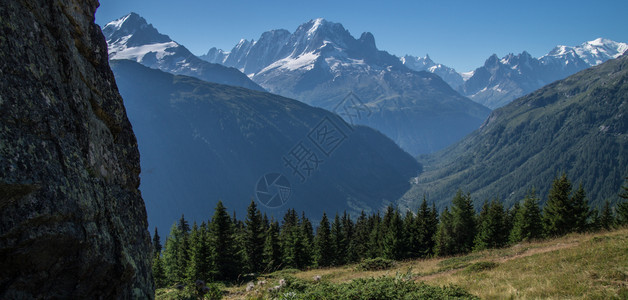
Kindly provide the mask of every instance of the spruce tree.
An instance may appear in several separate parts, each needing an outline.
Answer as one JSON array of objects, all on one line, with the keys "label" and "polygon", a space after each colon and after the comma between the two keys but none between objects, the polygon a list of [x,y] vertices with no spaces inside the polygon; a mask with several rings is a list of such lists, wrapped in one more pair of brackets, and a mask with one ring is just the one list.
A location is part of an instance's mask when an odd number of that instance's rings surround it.
[{"label": "spruce tree", "polygon": [[384,231],[383,242],[383,254],[384,258],[396,260],[402,259],[405,251],[404,231],[403,222],[399,213],[396,209],[392,214],[388,222],[388,226],[386,226],[386,230]]},{"label": "spruce tree", "polygon": [[163,259],[158,255],[154,257],[152,266],[153,280],[154,280],[155,288],[162,288],[167,286],[167,282],[165,272],[163,265]]},{"label": "spruce tree", "polygon": [[279,268],[282,264],[281,259],[282,254],[281,249],[279,238],[279,225],[277,221],[272,220],[266,233],[266,237],[264,245],[263,256],[263,264],[265,272],[270,272],[274,271]]},{"label": "spruce tree", "polygon": [[455,247],[454,254],[465,253],[471,251],[476,233],[475,213],[470,195],[470,194],[463,195],[462,191],[459,189],[452,202],[453,205],[451,210],[453,225],[453,236],[455,243]]},{"label": "spruce tree", "polygon": [[165,274],[166,280],[166,284],[169,285],[177,283],[181,283],[184,278],[185,273],[185,269],[181,269],[179,264],[180,258],[180,253],[181,245],[183,238],[183,234],[175,222],[171,228],[170,233],[165,242],[163,254],[163,263]]},{"label": "spruce tree", "polygon": [[341,221],[339,216],[337,212],[333,222],[331,225],[331,238],[333,246],[333,265],[341,265],[345,264],[346,254],[346,248],[344,243],[345,239]]},{"label": "spruce tree", "polygon": [[354,225],[349,214],[345,210],[341,219],[342,229],[343,236],[342,245],[345,250],[345,263],[352,262],[356,260],[353,249],[351,249],[352,244],[351,241],[354,236]]},{"label": "spruce tree", "polygon": [[480,221],[478,225],[478,231],[474,240],[474,250],[477,251],[492,248],[498,248],[503,246],[506,244],[508,232],[504,231],[506,214],[501,203],[495,199],[489,203],[485,203],[481,215]]},{"label": "spruce tree", "polygon": [[305,212],[302,212],[300,231],[301,236],[301,240],[304,249],[302,263],[303,267],[310,266],[314,261],[314,248],[313,250],[314,242],[314,238],[313,227],[309,219],[305,216]]},{"label": "spruce tree", "polygon": [[588,228],[588,221],[591,214],[590,211],[583,186],[580,183],[578,189],[574,193],[571,199],[573,206],[573,215],[574,221],[573,230],[580,232],[585,232]]},{"label": "spruce tree", "polygon": [[211,221],[210,230],[212,237],[212,255],[213,267],[212,271],[213,275],[216,280],[231,280],[236,278],[238,274],[237,263],[234,258],[234,255],[237,251],[234,238],[234,226],[230,217],[227,212],[221,200],[216,205],[214,214]]},{"label": "spruce tree", "polygon": [[525,197],[523,201],[523,205],[518,209],[513,222],[513,227],[510,233],[509,239],[510,243],[518,243],[518,242],[536,239],[542,237],[543,231],[541,212],[539,205],[539,200],[533,188]]},{"label": "spruce tree", "polygon": [[155,227],[154,235],[153,236],[153,240],[154,254],[155,256],[159,256],[161,252],[162,248],[161,242],[157,227]]},{"label": "spruce tree", "polygon": [[564,172],[560,177],[555,178],[552,184],[545,207],[543,210],[543,218],[545,233],[549,236],[559,236],[570,232],[573,230],[575,221],[573,213],[574,211],[573,204],[570,199],[571,185]]},{"label": "spruce tree", "polygon": [[332,241],[329,221],[325,212],[323,215],[317,230],[315,238],[315,253],[316,251],[315,259],[316,265],[320,267],[324,267],[329,266],[333,264],[334,253]]},{"label": "spruce tree", "polygon": [[360,215],[356,221],[354,228],[354,233],[350,243],[350,249],[352,261],[359,261],[367,257],[367,250],[370,232],[370,228],[368,224],[368,218],[363,210]]},{"label": "spruce tree", "polygon": [[602,210],[602,213],[600,219],[600,225],[601,229],[609,230],[613,228],[615,222],[615,218],[614,218],[611,206],[610,201],[606,200]]},{"label": "spruce tree", "polygon": [[377,214],[370,215],[369,220],[369,225],[370,231],[368,239],[367,258],[373,258],[380,257],[382,254],[381,242],[382,236],[382,220],[378,212]]},{"label": "spruce tree", "polygon": [[187,268],[187,279],[188,283],[193,283],[198,280],[208,281],[211,277],[211,252],[209,238],[209,234],[206,223],[204,221],[199,228],[194,222],[189,238],[189,262]]},{"label": "spruce tree", "polygon": [[247,209],[247,214],[245,222],[244,239],[244,252],[245,261],[244,265],[247,272],[252,272],[257,273],[263,270],[262,262],[263,263],[262,257],[263,253],[265,240],[262,216],[253,199]]},{"label": "spruce tree", "polygon": [[437,232],[435,236],[435,254],[439,256],[447,256],[455,254],[457,250],[455,245],[456,241],[454,237],[454,226],[453,217],[448,208],[446,207],[440,216],[440,221]]},{"label": "spruce tree", "polygon": [[404,219],[403,218],[403,223],[406,245],[406,252],[404,255],[405,258],[414,258],[419,257],[419,245],[418,241],[419,237],[419,233],[418,228],[419,224],[416,217],[414,215],[410,210],[408,210]]}]

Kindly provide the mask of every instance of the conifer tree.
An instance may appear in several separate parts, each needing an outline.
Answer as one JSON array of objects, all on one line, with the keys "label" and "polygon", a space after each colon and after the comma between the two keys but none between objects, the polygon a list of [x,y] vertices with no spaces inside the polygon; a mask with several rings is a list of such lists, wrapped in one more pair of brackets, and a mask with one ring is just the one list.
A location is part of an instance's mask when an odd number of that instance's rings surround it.
[{"label": "conifer tree", "polygon": [[452,202],[453,205],[451,210],[453,225],[453,236],[455,243],[455,247],[454,254],[465,253],[471,251],[476,233],[475,213],[470,195],[470,194],[463,195],[462,191],[459,189]]},{"label": "conifer tree", "polygon": [[383,255],[385,258],[397,260],[402,259],[405,251],[405,245],[403,229],[403,221],[397,209],[392,214],[388,222],[388,226],[386,226],[386,230],[383,237]]},{"label": "conifer tree", "polygon": [[404,232],[406,244],[406,252],[403,257],[410,258],[414,258],[419,257],[419,252],[420,252],[418,240],[419,240],[419,233],[418,229],[419,223],[413,213],[409,210],[408,210],[405,217],[403,221]]},{"label": "conifer tree", "polygon": [[183,280],[185,273],[185,269],[181,269],[179,263],[181,254],[180,253],[181,245],[183,238],[183,234],[180,229],[175,222],[171,228],[170,233],[165,242],[165,245],[163,253],[163,263],[167,285],[179,283]]},{"label": "conifer tree", "polygon": [[350,242],[350,250],[351,254],[352,262],[361,260],[367,257],[367,250],[370,232],[370,228],[368,224],[368,218],[363,210],[360,215],[356,221],[354,228],[354,232],[353,237]]},{"label": "conifer tree", "polygon": [[351,241],[354,237],[354,225],[349,214],[345,210],[341,219],[342,229],[343,236],[342,245],[345,250],[344,259],[345,257],[345,263],[353,262],[357,258],[355,258],[353,249],[351,249],[352,244]]},{"label": "conifer tree", "polygon": [[211,252],[209,240],[209,234],[206,223],[204,221],[199,228],[195,222],[189,237],[189,262],[187,268],[187,279],[188,283],[192,283],[198,280],[208,281],[211,277]]},{"label": "conifer tree", "polygon": [[238,276],[237,262],[234,255],[237,251],[234,236],[234,226],[231,219],[227,213],[226,209],[221,200],[216,204],[215,211],[210,226],[210,231],[213,239],[212,242],[212,254],[213,268],[212,272],[216,280],[229,280],[234,279]]},{"label": "conifer tree", "polygon": [[604,205],[600,219],[600,226],[602,229],[609,230],[613,228],[615,222],[615,218],[614,218],[611,206],[610,201],[606,200]]},{"label": "conifer tree", "polygon": [[281,249],[279,238],[279,225],[277,221],[272,220],[266,233],[266,237],[264,245],[263,256],[263,261],[264,271],[270,272],[275,270],[281,266],[281,258],[282,254]]},{"label": "conifer tree", "polygon": [[244,244],[245,270],[248,272],[260,272],[263,268],[262,264],[263,262],[262,258],[265,240],[262,216],[253,199],[247,209],[247,214],[245,222],[244,239]]},{"label": "conifer tree", "polygon": [[303,252],[302,267],[309,266],[313,263],[314,259],[314,248],[313,250],[314,242],[314,238],[313,227],[309,219],[305,216],[305,212],[302,212],[300,232],[303,246],[304,250]]},{"label": "conifer tree", "polygon": [[454,226],[453,217],[449,210],[447,206],[440,216],[440,221],[437,232],[435,236],[435,254],[439,256],[447,256],[455,254],[457,250],[455,244],[456,242],[454,236]]},{"label": "conifer tree", "polygon": [[165,272],[163,265],[163,259],[158,255],[154,257],[152,267],[153,278],[155,286],[155,288],[161,288],[166,287],[167,283]]},{"label": "conifer tree", "polygon": [[382,220],[379,213],[369,216],[369,225],[370,231],[368,239],[367,257],[372,258],[380,257],[382,254],[381,242],[382,236]]},{"label": "conifer tree", "polygon": [[346,254],[346,250],[344,242],[345,239],[341,221],[339,216],[337,212],[333,222],[331,225],[331,237],[333,248],[333,265],[343,265],[345,262]]},{"label": "conifer tree", "polygon": [[485,203],[481,214],[482,218],[479,218],[478,231],[474,240],[474,250],[478,251],[491,248],[498,248],[504,246],[507,240],[507,236],[508,232],[504,230],[506,213],[505,214],[502,204],[496,199],[489,203]]},{"label": "conifer tree", "polygon": [[329,221],[325,212],[323,215],[319,225],[317,229],[315,240],[315,246],[316,252],[315,259],[316,265],[320,267],[324,267],[329,266],[333,264],[334,253],[332,241]]},{"label": "conifer tree", "polygon": [[543,217],[545,233],[549,236],[559,236],[571,232],[574,227],[573,205],[570,198],[571,184],[564,173],[559,177],[555,178],[549,191],[548,200],[544,209],[543,210]]},{"label": "conifer tree", "polygon": [[578,188],[572,196],[573,210],[574,225],[573,228],[576,231],[581,232],[585,232],[588,228],[588,220],[591,214],[590,211],[583,186],[580,183]]},{"label": "conifer tree", "polygon": [[539,200],[533,188],[525,197],[523,201],[523,205],[518,209],[513,222],[513,227],[510,233],[509,239],[510,243],[518,243],[518,242],[536,239],[542,237],[543,231],[541,212],[539,205]]},{"label": "conifer tree", "polygon": [[157,227],[155,227],[154,236],[153,234],[153,239],[154,255],[156,256],[160,256],[162,248],[161,242]]}]

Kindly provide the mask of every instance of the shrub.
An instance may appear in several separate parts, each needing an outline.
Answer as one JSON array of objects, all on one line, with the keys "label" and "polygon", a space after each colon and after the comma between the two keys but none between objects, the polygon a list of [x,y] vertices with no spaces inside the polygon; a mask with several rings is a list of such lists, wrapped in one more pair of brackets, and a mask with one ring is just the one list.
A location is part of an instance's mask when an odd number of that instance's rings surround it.
[{"label": "shrub", "polygon": [[396,262],[392,260],[379,257],[378,258],[368,259],[363,260],[357,267],[357,269],[363,271],[367,271],[384,270],[389,269],[395,266]]},{"label": "shrub", "polygon": [[483,261],[481,262],[477,262],[472,264],[467,267],[466,266],[465,272],[472,273],[479,272],[492,269],[498,266],[498,264],[494,262],[488,261]]}]

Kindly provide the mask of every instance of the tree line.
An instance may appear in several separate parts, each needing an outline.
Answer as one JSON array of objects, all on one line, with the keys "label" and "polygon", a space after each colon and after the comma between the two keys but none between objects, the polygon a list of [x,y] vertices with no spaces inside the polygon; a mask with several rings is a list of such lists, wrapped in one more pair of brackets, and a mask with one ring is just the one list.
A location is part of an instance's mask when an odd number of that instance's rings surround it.
[{"label": "tree line", "polygon": [[539,205],[540,200],[532,189],[520,203],[506,210],[497,199],[485,202],[477,215],[471,197],[459,190],[452,200],[452,207],[446,207],[439,215],[435,205],[429,206],[425,198],[416,212],[409,211],[404,214],[390,205],[383,214],[377,213],[368,215],[363,212],[353,221],[349,213],[335,214],[333,220],[324,213],[316,230],[303,212],[300,217],[294,209],[289,209],[280,222],[261,213],[253,200],[249,206],[244,221],[229,215],[225,206],[219,200],[211,220],[190,226],[184,216],[173,225],[163,247],[156,229],[153,238],[155,250],[153,273],[156,287],[164,287],[182,283],[192,283],[198,280],[213,281],[235,281],[247,275],[270,272],[280,269],[336,266],[357,262],[369,258],[382,257],[395,260],[455,255],[492,248],[497,248],[529,240],[559,236],[573,232],[593,231],[628,225],[628,187],[622,186],[623,191],[619,196],[624,199],[614,209],[607,200],[601,211],[589,208],[584,190],[581,185],[574,189],[566,174],[554,179],[544,208]]}]

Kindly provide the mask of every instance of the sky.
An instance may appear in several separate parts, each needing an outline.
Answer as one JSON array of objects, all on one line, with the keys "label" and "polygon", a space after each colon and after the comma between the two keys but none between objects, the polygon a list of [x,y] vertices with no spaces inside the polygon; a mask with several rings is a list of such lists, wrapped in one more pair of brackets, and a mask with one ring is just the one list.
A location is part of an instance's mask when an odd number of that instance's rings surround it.
[{"label": "sky", "polygon": [[205,54],[212,46],[228,51],[242,39],[258,39],[263,32],[273,29],[286,29],[292,32],[301,24],[313,19],[321,17],[329,21],[340,23],[356,38],[366,31],[373,33],[378,48],[398,56],[408,54],[418,56],[429,54],[434,61],[454,68],[459,72],[466,72],[481,66],[488,57],[494,53],[501,57],[511,53],[519,53],[525,50],[535,57],[544,55],[557,45],[575,46],[587,41],[602,37],[621,42],[628,42],[628,0],[570,1],[555,0],[535,1],[457,1],[449,0],[367,1],[294,1],[274,0],[260,1],[224,0],[220,1],[198,0],[101,0],[101,4],[96,13],[96,23],[101,26],[130,12],[137,12],[162,33],[168,35],[197,55]]}]

